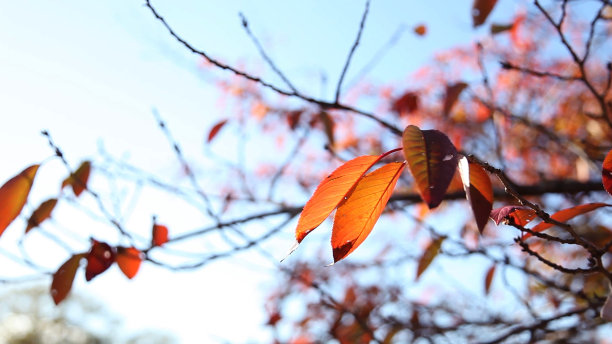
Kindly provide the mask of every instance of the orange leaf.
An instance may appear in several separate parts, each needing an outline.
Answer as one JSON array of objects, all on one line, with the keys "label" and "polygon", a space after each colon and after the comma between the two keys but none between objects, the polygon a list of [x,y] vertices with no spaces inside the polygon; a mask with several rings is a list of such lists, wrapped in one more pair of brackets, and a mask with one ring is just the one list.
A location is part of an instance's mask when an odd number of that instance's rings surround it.
[{"label": "orange leaf", "polygon": [[446,91],[444,101],[443,110],[443,114],[447,116],[449,115],[454,105],[458,99],[461,93],[468,85],[463,82],[459,82],[454,84],[448,84],[446,87]]},{"label": "orange leaf", "polygon": [[403,137],[403,148],[404,154],[422,199],[428,205],[430,209],[438,206],[443,199],[447,189],[455,173],[458,158],[456,149],[445,134],[436,130],[420,130],[417,126],[410,125],[404,130]]},{"label": "orange leaf", "polygon": [[602,179],[603,185],[605,189],[608,193],[612,195],[612,150],[610,151],[609,151],[605,158],[603,162],[602,171]]},{"label": "orange leaf", "polygon": [[484,23],[496,4],[497,0],[474,0],[472,11],[473,26],[476,27],[481,25]]},{"label": "orange leaf", "polygon": [[496,266],[494,263],[487,271],[485,278],[484,289],[485,287],[485,294],[488,294],[490,290],[490,286],[491,286],[494,275],[495,274]]},{"label": "orange leaf", "polygon": [[137,249],[133,247],[128,247],[128,248],[119,246],[121,247],[117,247],[117,254],[116,261],[119,267],[126,277],[132,279],[137,273],[141,264],[142,259],[141,252]]},{"label": "orange leaf", "polygon": [[87,254],[84,253],[80,254],[76,254],[70,257],[57,271],[53,276],[50,292],[53,299],[56,305],[65,299],[71,289],[76,272],[79,266],[79,264],[82,258],[86,257]]},{"label": "orange leaf", "polygon": [[335,170],[319,184],[313,195],[306,204],[300,216],[296,230],[296,238],[298,243],[302,241],[306,235],[321,224],[353,188],[357,182],[380,158],[380,156],[360,156],[349,161],[339,167]]},{"label": "orange leaf", "polygon": [[85,276],[87,281],[89,281],[101,273],[107,270],[112,264],[115,260],[115,253],[111,247],[106,243],[93,240],[92,245],[90,251],[87,255],[87,261],[86,272]]},{"label": "orange leaf", "polygon": [[416,34],[420,36],[424,36],[427,32],[427,27],[423,24],[417,26],[413,29]]},{"label": "orange leaf", "polygon": [[168,242],[168,228],[164,225],[155,224],[153,225],[152,234],[152,245],[155,246],[161,246],[167,242]]},{"label": "orange leaf", "polygon": [[208,143],[210,143],[219,132],[223,126],[227,123],[228,120],[226,119],[220,121],[213,126],[209,132],[207,140]]},{"label": "orange leaf", "polygon": [[0,188],[0,236],[8,226],[20,213],[26,202],[36,174],[40,165],[36,164],[27,168],[20,173],[9,180]]},{"label": "orange leaf", "polygon": [[87,188],[87,184],[91,169],[91,161],[83,161],[76,171],[73,173],[62,182],[62,189],[68,185],[71,186],[74,193],[77,197]]},{"label": "orange leaf", "polygon": [[418,280],[421,274],[426,270],[433,260],[438,254],[443,241],[444,241],[445,237],[440,237],[430,243],[423,253],[418,262],[417,271],[415,280]]},{"label": "orange leaf", "polygon": [[479,231],[481,235],[487,222],[492,209],[493,199],[493,191],[491,182],[487,173],[482,167],[477,164],[469,163],[466,157],[460,158],[459,167],[460,173],[463,183],[464,189],[466,193],[466,197],[471,207],[474,214]]},{"label": "orange leaf", "polygon": [[[552,215],[551,214],[551,218],[557,221],[561,222],[565,222],[577,216],[591,211],[599,208],[608,206],[612,206],[612,205],[604,203],[589,203],[587,204],[579,205],[577,206],[561,210]],[[554,226],[554,224],[543,222],[532,228],[532,231],[536,232],[540,232]],[[531,236],[531,233],[527,233],[522,237],[525,239]]]},{"label": "orange leaf", "polygon": [[32,214],[28,220],[28,223],[26,228],[25,233],[27,233],[33,228],[38,226],[45,220],[51,216],[51,213],[57,203],[57,199],[53,198],[46,201],[39,205],[39,206]]},{"label": "orange leaf", "polygon": [[334,262],[341,260],[356,249],[366,238],[370,233],[381,214],[389,199],[400,175],[406,164],[395,162],[387,164],[363,177],[356,185],[354,189],[339,206],[334,219],[331,242],[333,252]]}]

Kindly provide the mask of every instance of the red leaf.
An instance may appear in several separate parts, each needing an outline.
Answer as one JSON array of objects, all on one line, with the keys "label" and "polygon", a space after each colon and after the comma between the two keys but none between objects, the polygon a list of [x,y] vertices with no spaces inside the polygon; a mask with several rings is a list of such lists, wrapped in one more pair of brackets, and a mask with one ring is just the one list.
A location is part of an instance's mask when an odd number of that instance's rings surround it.
[{"label": "red leaf", "polygon": [[472,11],[473,26],[476,27],[481,25],[484,23],[496,4],[497,0],[474,0]]},{"label": "red leaf", "polygon": [[355,250],[366,238],[370,233],[381,214],[389,199],[400,175],[406,164],[395,162],[383,166],[360,179],[353,190],[339,206],[334,219],[331,242],[333,252],[334,262],[341,260]]},{"label": "red leaf", "polygon": [[45,220],[51,216],[51,213],[57,203],[57,199],[53,198],[46,201],[39,205],[39,206],[32,214],[28,220],[28,223],[26,228],[25,233],[27,233],[33,228],[38,226]]},{"label": "red leaf", "polygon": [[91,169],[91,161],[83,161],[75,172],[73,173],[62,182],[62,190],[65,186],[70,185],[74,193],[77,197],[87,188],[87,184]]},{"label": "red leaf", "polygon": [[220,121],[213,126],[209,132],[207,140],[208,144],[209,143],[212,141],[222,128],[228,121],[229,120],[225,119]]},{"label": "red leaf", "polygon": [[295,130],[297,127],[299,123],[300,118],[303,112],[302,110],[297,110],[293,111],[290,111],[287,115],[286,120],[287,118],[287,123],[289,126],[291,130]]},{"label": "red leaf", "polygon": [[57,271],[53,276],[50,292],[55,304],[58,304],[65,299],[71,289],[76,272],[80,264],[81,259],[87,256],[87,254],[83,253],[71,256]]},{"label": "red leaf", "polygon": [[602,171],[602,179],[603,185],[605,189],[608,193],[612,195],[612,150],[610,151],[609,151],[605,158],[603,162]]},{"label": "red leaf", "polygon": [[509,205],[503,207],[492,210],[490,216],[493,221],[498,225],[501,223],[506,224],[515,224],[520,226],[524,226],[530,222],[536,215],[534,210],[528,207],[520,206]]},{"label": "red leaf", "polygon": [[495,273],[496,267],[496,266],[494,263],[487,271],[484,284],[485,294],[489,294],[491,284]]},{"label": "red leaf", "polygon": [[430,243],[423,253],[418,262],[417,271],[415,280],[418,280],[421,274],[426,270],[433,260],[438,254],[442,243],[446,237],[440,237]]},{"label": "red leaf", "polygon": [[155,246],[161,246],[167,242],[168,242],[168,228],[164,225],[155,224],[153,225],[152,234],[152,245]]},{"label": "red leaf", "polygon": [[0,236],[13,220],[19,215],[25,204],[33,183],[36,173],[40,165],[36,164],[27,168],[20,173],[9,180],[0,188]]},{"label": "red leaf", "polygon": [[427,32],[427,27],[423,24],[417,26],[413,29],[416,34],[420,36],[424,36]]},{"label": "red leaf", "polygon": [[133,247],[128,247],[128,248],[119,246],[121,247],[117,247],[117,252],[116,261],[119,267],[126,277],[132,279],[137,273],[141,264],[142,259],[141,252],[137,249]]},{"label": "red leaf", "polygon": [[313,195],[306,204],[300,216],[296,230],[296,239],[298,243],[302,241],[306,235],[321,224],[353,188],[357,182],[380,158],[380,156],[361,156],[347,162],[335,170],[319,184]]},{"label": "red leaf", "polygon": [[[594,210],[599,208],[608,206],[612,206],[612,205],[603,203],[589,203],[561,210],[552,215],[551,214],[551,218],[557,221],[561,222],[565,222],[577,216]],[[554,224],[543,222],[532,228],[532,231],[536,232],[540,232],[554,226]],[[527,233],[522,237],[525,239],[531,236],[531,233]]]},{"label": "red leaf", "polygon": [[477,164],[469,163],[466,157],[462,157],[459,163],[460,174],[462,179],[466,196],[474,214],[479,231],[482,234],[490,215],[492,209],[493,199],[493,191],[491,182],[487,173],[482,167]]},{"label": "red leaf", "polygon": [[394,102],[392,106],[392,110],[399,114],[402,118],[403,117],[418,110],[419,104],[419,99],[417,94],[413,92],[407,92]]},{"label": "red leaf", "polygon": [[115,253],[111,247],[106,243],[93,240],[91,248],[87,256],[87,263],[85,276],[87,281],[89,281],[109,268],[115,260]]},{"label": "red leaf", "polygon": [[403,137],[403,151],[420,194],[424,202],[427,203],[430,209],[438,206],[443,199],[449,185],[453,178],[456,168],[458,158],[456,149],[445,134],[436,130],[420,130],[417,126],[410,125],[404,130]]},{"label": "red leaf", "polygon": [[463,82],[459,82],[454,84],[448,84],[446,87],[446,91],[444,101],[443,110],[443,114],[448,117],[454,105],[458,99],[461,93],[468,85]]}]

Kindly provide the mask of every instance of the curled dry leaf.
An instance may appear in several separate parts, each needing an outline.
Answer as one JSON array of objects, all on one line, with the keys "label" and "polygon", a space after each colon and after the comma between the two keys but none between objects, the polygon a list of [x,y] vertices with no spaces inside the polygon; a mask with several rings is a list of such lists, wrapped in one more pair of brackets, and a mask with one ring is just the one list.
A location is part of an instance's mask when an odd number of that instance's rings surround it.
[{"label": "curled dry leaf", "polygon": [[85,258],[88,254],[83,253],[79,254],[76,254],[72,256],[63,264],[60,267],[54,274],[50,290],[51,295],[56,305],[65,299],[71,289],[77,270],[80,264],[81,259]]},{"label": "curled dry leaf", "polygon": [[69,185],[72,189],[74,193],[77,197],[86,189],[91,169],[91,161],[85,161],[81,163],[81,164],[74,173],[73,173],[62,182],[62,189]]},{"label": "curled dry leaf", "polygon": [[27,168],[20,173],[9,180],[0,188],[0,236],[9,225],[21,212],[26,202],[39,166],[38,163]]},{"label": "curled dry leaf", "polygon": [[133,247],[123,247],[119,246],[121,247],[117,247],[117,252],[116,261],[119,267],[126,277],[132,279],[137,273],[141,264],[142,258],[141,251]]}]

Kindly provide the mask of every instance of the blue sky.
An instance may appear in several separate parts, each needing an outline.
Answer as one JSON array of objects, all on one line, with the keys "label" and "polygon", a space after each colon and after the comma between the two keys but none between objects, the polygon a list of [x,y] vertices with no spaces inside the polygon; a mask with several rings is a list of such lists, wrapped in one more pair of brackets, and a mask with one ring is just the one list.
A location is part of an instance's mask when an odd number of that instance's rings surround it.
[{"label": "blue sky", "polygon": [[[3,120],[0,129],[0,144],[3,160],[0,166],[0,180],[6,180],[28,165],[45,159],[53,154],[39,131],[47,129],[75,167],[82,159],[95,157],[101,144],[110,152],[148,170],[165,173],[173,170],[174,156],[156,125],[151,109],[157,109],[184,146],[186,155],[194,157],[202,155],[202,143],[209,127],[227,114],[217,107],[218,91],[198,66],[199,60],[173,39],[140,1],[16,1],[0,0],[0,115]],[[304,93],[330,98],[348,51],[354,39],[363,8],[364,1],[232,1],[216,2],[159,0],[152,3],[175,30],[192,44],[224,62],[243,65],[278,85],[283,84],[266,66],[240,24],[239,11],[245,15],[252,30],[281,69]],[[266,290],[274,281],[274,265],[257,260],[247,265],[248,255],[214,264],[197,271],[174,273],[145,264],[137,277],[128,282],[115,267],[87,285],[78,277],[73,289],[104,301],[111,311],[123,316],[128,331],[144,328],[167,329],[185,343],[202,342],[203,338],[236,342],[266,338],[262,328],[266,316],[261,311]],[[435,51],[467,42],[475,36],[485,34],[487,29],[472,30],[470,15],[470,1],[389,1],[373,0],[363,36],[346,79],[350,81],[402,24],[406,29],[397,43],[367,77],[376,82],[401,82],[412,71],[426,62]],[[57,192],[57,182],[65,173],[58,161],[44,165],[31,197],[33,205]],[[24,222],[21,218],[7,230],[0,241],[0,249],[13,253]],[[23,267],[8,260],[0,274],[8,277],[23,274]],[[510,13],[514,6],[503,1],[493,14],[493,21]],[[173,207],[169,202],[164,204],[143,204],[138,209],[144,213]],[[429,34],[419,38],[410,31],[420,23],[427,25]],[[61,223],[79,226],[78,221],[67,209]],[[289,247],[292,239],[292,228],[286,228],[281,237]],[[48,252],[43,243],[33,239],[31,249]],[[136,222],[132,225],[150,226],[150,217]],[[319,82],[322,74],[327,76],[328,86],[323,88]],[[180,228],[181,221],[168,216],[166,220]],[[229,78],[229,72],[214,73],[215,78]],[[48,268],[64,259],[59,255]],[[271,253],[281,258],[285,251]]]}]

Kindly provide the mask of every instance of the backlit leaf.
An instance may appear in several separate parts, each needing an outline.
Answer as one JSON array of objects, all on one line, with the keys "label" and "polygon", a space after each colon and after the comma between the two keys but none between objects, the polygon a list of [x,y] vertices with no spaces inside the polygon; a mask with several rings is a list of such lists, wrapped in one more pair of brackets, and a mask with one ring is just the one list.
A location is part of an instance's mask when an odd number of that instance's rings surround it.
[{"label": "backlit leaf", "polygon": [[25,204],[38,169],[40,165],[36,164],[27,168],[20,173],[9,180],[0,188],[0,236],[11,222],[19,215]]},{"label": "backlit leaf", "polygon": [[422,273],[426,270],[433,260],[438,254],[443,241],[444,241],[445,237],[440,237],[430,243],[423,253],[418,262],[417,271],[415,280],[418,280]]},{"label": "backlit leaf", "polygon": [[126,277],[132,279],[136,275],[138,271],[142,261],[141,252],[137,249],[133,247],[117,247],[117,252],[116,261],[119,267]]},{"label": "backlit leaf", "polygon": [[347,162],[336,169],[319,184],[313,195],[305,205],[303,210],[300,216],[296,230],[296,238],[298,243],[302,241],[306,235],[321,224],[353,188],[357,181],[381,158],[378,156],[360,156]]},{"label": "backlit leaf", "polygon": [[602,179],[603,185],[605,189],[608,193],[612,195],[612,150],[610,151],[609,151],[605,158],[603,162],[602,171]]},{"label": "backlit leaf", "polygon": [[33,228],[38,226],[45,220],[51,216],[51,213],[57,203],[57,199],[53,198],[41,203],[39,207],[33,212],[28,221],[26,228],[25,233],[27,233]]},{"label": "backlit leaf", "polygon": [[446,90],[443,107],[443,114],[447,116],[449,115],[454,105],[458,99],[461,93],[468,85],[463,82],[459,82],[454,84],[449,84],[446,86]]},{"label": "backlit leaf", "polygon": [[438,206],[443,199],[447,189],[455,173],[458,157],[456,149],[445,134],[436,130],[420,130],[417,126],[410,125],[404,130],[403,137],[403,151],[416,184],[421,197],[425,203],[427,203],[430,209]]},{"label": "backlit leaf", "polygon": [[393,162],[386,165],[368,174],[358,181],[353,191],[348,195],[346,200],[340,204],[335,215],[331,241],[333,252],[334,262],[341,260],[356,249],[370,233],[381,214],[389,199],[406,163]]},{"label": "backlit leaf", "polygon": [[65,299],[71,289],[76,272],[80,264],[81,259],[85,258],[88,254],[83,253],[81,254],[76,254],[70,257],[57,271],[53,276],[50,292],[55,304],[58,304]]},{"label": "backlit leaf", "polygon": [[419,99],[417,94],[413,92],[407,92],[394,102],[392,106],[392,110],[399,114],[402,118],[403,117],[418,110],[419,104]]},{"label": "backlit leaf", "polygon": [[62,188],[67,186],[71,186],[74,193],[77,197],[87,188],[87,184],[91,169],[91,161],[83,161],[76,171],[73,173],[62,182]]},{"label": "backlit leaf", "polygon": [[111,247],[106,243],[93,240],[91,248],[87,256],[87,262],[85,276],[87,281],[89,281],[101,273],[107,270],[112,264],[115,260],[115,253]]},{"label": "backlit leaf", "polygon": [[[608,206],[612,206],[612,205],[604,203],[589,203],[561,210],[551,215],[551,218],[557,221],[561,222],[565,222],[577,216],[594,210],[599,208]],[[554,226],[554,224],[543,222],[532,228],[533,232],[540,232]],[[524,235],[524,239],[529,238],[527,237],[532,236],[528,233]]]},{"label": "backlit leaf", "polygon": [[484,285],[485,294],[489,294],[491,284],[495,273],[496,267],[496,266],[494,263],[487,271],[485,276],[485,280]]},{"label": "backlit leaf", "polygon": [[208,144],[209,143],[212,141],[222,128],[227,122],[229,120],[225,119],[220,121],[213,126],[209,132],[207,140]]},{"label": "backlit leaf", "polygon": [[493,221],[498,225],[501,223],[506,224],[515,224],[520,226],[524,226],[528,224],[536,215],[535,211],[530,208],[522,206],[509,205],[503,207],[492,210],[490,216]]},{"label": "backlit leaf", "polygon": [[472,8],[472,12],[473,26],[476,27],[481,25],[484,23],[496,4],[497,0],[474,0]]},{"label": "backlit leaf", "polygon": [[155,224],[153,225],[152,234],[152,245],[155,246],[161,246],[167,242],[168,242],[168,233],[169,233],[168,229],[165,225]]},{"label": "backlit leaf", "polygon": [[493,188],[489,177],[487,173],[480,165],[468,162],[467,157],[460,158],[459,168],[466,196],[474,214],[479,231],[482,235],[482,233],[491,213],[493,201]]}]

